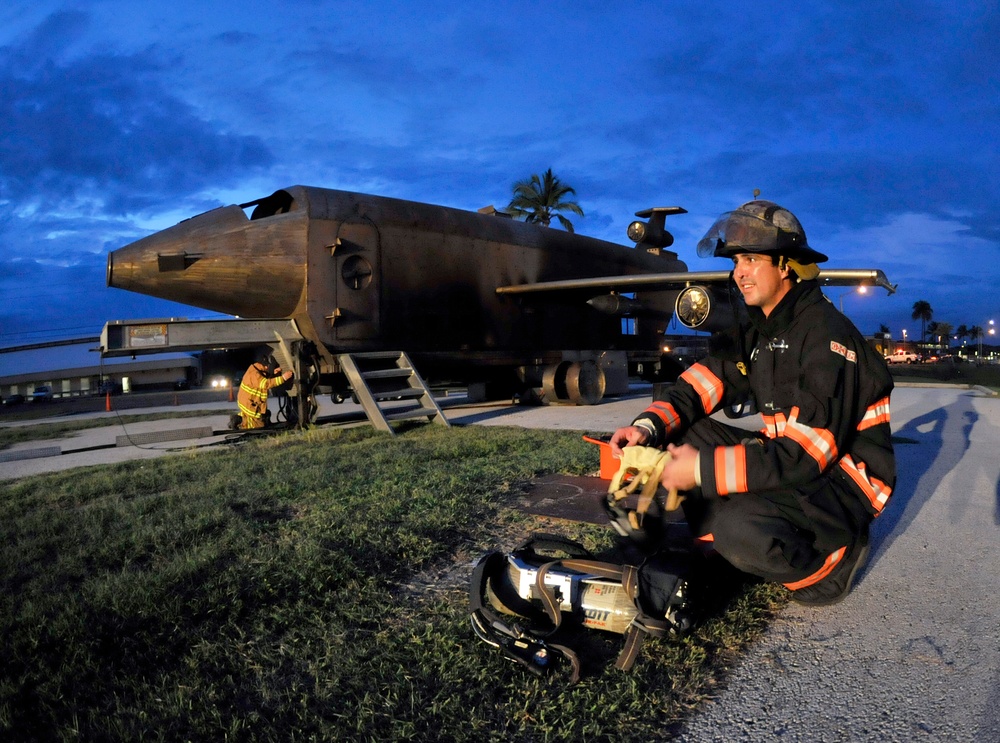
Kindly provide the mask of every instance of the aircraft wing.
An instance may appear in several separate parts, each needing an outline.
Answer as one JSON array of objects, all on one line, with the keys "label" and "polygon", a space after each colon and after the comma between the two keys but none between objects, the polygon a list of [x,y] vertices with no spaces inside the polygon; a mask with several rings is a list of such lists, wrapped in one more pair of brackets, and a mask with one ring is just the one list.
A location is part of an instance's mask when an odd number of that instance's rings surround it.
[{"label": "aircraft wing", "polygon": [[[496,287],[497,295],[517,295],[589,289],[611,291],[662,290],[682,288],[693,285],[724,284],[730,279],[730,271],[708,271],[704,272],[679,272],[597,277],[551,281]],[[890,284],[884,272],[879,269],[821,269],[818,279],[823,286],[848,286],[861,285],[883,287],[891,295],[897,286]]]}]

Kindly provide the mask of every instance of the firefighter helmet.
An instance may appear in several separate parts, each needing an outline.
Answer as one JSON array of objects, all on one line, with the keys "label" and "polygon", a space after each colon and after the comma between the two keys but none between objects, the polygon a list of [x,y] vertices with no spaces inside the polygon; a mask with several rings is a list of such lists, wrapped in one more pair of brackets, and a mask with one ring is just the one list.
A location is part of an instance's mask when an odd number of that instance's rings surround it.
[{"label": "firefighter helmet", "polygon": [[796,217],[789,211],[772,202],[764,200],[753,200],[742,205],[736,210],[722,214],[698,243],[697,250],[699,256],[731,257],[738,253],[761,253],[784,257],[804,265],[827,261],[827,256],[809,247],[804,230]]},{"label": "firefighter helmet", "polygon": [[275,357],[269,350],[265,350],[261,355],[259,363],[261,364],[265,376],[272,377],[276,375],[277,371],[280,367]]}]

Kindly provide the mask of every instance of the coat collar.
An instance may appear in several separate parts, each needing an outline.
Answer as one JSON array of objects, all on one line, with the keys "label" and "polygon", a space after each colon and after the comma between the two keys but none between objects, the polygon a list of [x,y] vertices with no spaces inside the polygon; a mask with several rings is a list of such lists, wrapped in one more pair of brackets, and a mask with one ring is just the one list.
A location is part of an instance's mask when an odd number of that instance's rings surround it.
[{"label": "coat collar", "polygon": [[746,307],[752,325],[762,334],[768,337],[774,337],[783,332],[791,325],[798,314],[806,307],[822,300],[823,296],[817,280],[797,282],[781,300],[768,317],[765,317],[763,311],[757,307]]}]

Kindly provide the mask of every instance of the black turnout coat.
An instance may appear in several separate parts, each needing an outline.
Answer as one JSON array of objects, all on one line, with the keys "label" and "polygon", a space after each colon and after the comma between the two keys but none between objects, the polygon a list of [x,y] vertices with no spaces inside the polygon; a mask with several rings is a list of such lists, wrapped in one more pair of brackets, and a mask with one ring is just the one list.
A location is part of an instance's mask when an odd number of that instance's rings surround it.
[{"label": "black turnout coat", "polygon": [[[816,534],[814,558],[848,538],[843,533],[856,533],[883,510],[895,486],[896,473],[890,428],[890,396],[893,386],[885,359],[868,344],[851,322],[823,295],[816,280],[797,283],[766,319],[759,308],[747,308],[749,319],[730,331],[714,336],[708,356],[684,371],[662,399],[654,401],[634,422],[653,432],[649,445],[662,446],[671,441],[691,441],[699,450],[701,494],[708,500],[716,496],[736,498],[745,493],[763,494],[787,511],[801,508],[806,516],[798,521]],[[764,429],[756,436],[740,431],[731,435],[686,438],[694,425],[724,407],[747,401],[751,396],[763,417]]]}]

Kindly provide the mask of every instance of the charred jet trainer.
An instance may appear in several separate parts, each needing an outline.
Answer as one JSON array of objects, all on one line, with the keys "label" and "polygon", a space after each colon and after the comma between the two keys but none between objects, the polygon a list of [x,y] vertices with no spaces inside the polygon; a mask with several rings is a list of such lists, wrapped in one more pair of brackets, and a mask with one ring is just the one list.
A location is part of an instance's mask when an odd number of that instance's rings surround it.
[{"label": "charred jet trainer", "polygon": [[109,254],[107,285],[245,318],[293,318],[302,336],[316,343],[324,373],[339,371],[337,354],[392,349],[404,349],[427,377],[498,380],[520,366],[540,369],[564,361],[563,352],[620,350],[654,358],[671,313],[674,293],[648,292],[630,301],[629,314],[645,313],[635,322],[636,334],[622,334],[621,311],[600,312],[586,305],[587,300],[610,293],[590,290],[521,298],[497,295],[497,287],[566,279],[686,271],[674,252],[659,250],[653,253],[496,216],[375,196],[295,186],[254,202],[214,209]]},{"label": "charred jet trainer", "polygon": [[[677,309],[680,321],[705,330],[727,327],[733,319],[727,295],[728,272],[691,273],[670,247],[674,238],[665,228],[665,216],[686,213],[680,206],[640,211],[628,231],[636,246],[630,247],[514,220],[496,213],[481,213],[350,192],[295,186],[248,203],[217,208],[112,252],[107,261],[107,285],[243,318],[283,320],[295,329],[294,337],[268,339],[285,368],[294,370],[299,395],[311,395],[322,385],[330,386],[336,399],[357,389],[345,367],[351,354],[404,351],[428,381],[459,384],[484,383],[504,392],[532,391],[545,398],[594,403],[608,392],[622,392],[640,363],[648,375],[658,367],[663,332]],[[880,270],[823,272],[828,282],[890,286]]]}]

